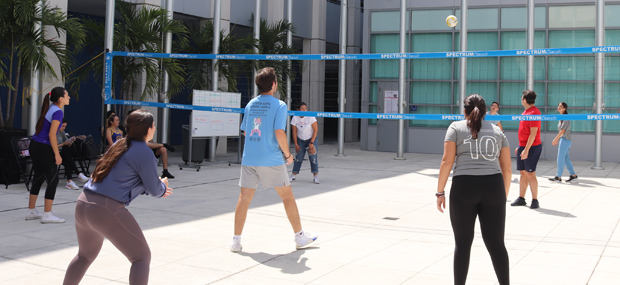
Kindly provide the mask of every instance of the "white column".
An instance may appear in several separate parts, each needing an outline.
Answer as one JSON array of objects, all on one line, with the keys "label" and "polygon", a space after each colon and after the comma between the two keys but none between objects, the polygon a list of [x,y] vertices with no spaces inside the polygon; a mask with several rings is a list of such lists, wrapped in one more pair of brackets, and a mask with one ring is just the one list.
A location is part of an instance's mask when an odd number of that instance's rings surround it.
[{"label": "white column", "polygon": [[[406,60],[402,57],[399,61],[399,79],[398,110],[399,114],[403,114],[404,110],[405,86],[406,64]],[[406,53],[406,27],[405,23],[406,19],[406,0],[401,0],[400,7],[400,53]],[[398,128],[397,157],[394,158],[397,160],[406,160],[403,156],[404,148],[404,120],[400,119],[398,122]]]},{"label": "white column", "polygon": [[[340,39],[340,53],[344,55],[347,51],[347,21],[348,9],[347,0],[341,0]],[[339,92],[338,96],[339,112],[345,112],[346,76],[346,60],[340,60],[339,81]],[[344,156],[344,145],[345,123],[344,118],[338,118],[338,145],[337,152],[336,156],[340,157]]]},{"label": "white column", "polygon": [[[595,57],[596,65],[595,83],[596,105],[596,114],[603,114],[604,96],[604,89],[605,53],[597,53]],[[596,46],[604,46],[604,37],[605,33],[604,18],[604,8],[605,4],[604,0],[596,0]],[[603,170],[602,163],[602,129],[603,121],[597,120],[595,123],[595,160],[592,169]]]},{"label": "white column", "polygon": [[[459,114],[462,114],[464,109],[464,101],[466,96],[467,68],[467,58],[461,56],[460,61],[460,68],[459,75],[460,73],[459,85]],[[467,10],[468,12],[467,4],[467,0],[461,0],[461,6],[460,41],[460,51],[463,52],[467,51]]]}]

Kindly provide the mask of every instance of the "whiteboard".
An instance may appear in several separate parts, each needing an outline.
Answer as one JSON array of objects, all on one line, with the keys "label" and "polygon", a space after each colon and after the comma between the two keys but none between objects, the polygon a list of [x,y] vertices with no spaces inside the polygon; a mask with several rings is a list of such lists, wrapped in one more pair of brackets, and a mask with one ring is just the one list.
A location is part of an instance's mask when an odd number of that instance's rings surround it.
[{"label": "whiteboard", "polygon": [[[235,113],[229,113],[202,111],[197,111],[193,110],[191,118],[192,128],[192,137],[234,136],[239,136],[240,120],[241,114]],[[193,90],[193,95],[192,104],[198,106],[220,107],[233,108],[240,108],[241,102],[241,93],[234,93],[214,91],[197,90]]]}]

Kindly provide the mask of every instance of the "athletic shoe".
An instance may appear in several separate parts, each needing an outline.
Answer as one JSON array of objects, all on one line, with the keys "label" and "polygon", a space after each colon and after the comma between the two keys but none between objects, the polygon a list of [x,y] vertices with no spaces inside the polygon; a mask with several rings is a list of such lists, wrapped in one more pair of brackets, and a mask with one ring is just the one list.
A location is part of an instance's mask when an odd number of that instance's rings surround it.
[{"label": "athletic shoe", "polygon": [[240,252],[242,250],[242,246],[240,240],[241,239],[237,239],[233,238],[233,241],[231,245],[230,250],[232,252]]},{"label": "athletic shoe", "polygon": [[163,144],[163,145],[167,150],[171,152],[175,152],[176,148],[174,146],[167,144]]},{"label": "athletic shoe", "polygon": [[66,219],[62,219],[57,217],[52,214],[52,212],[44,212],[44,213],[41,219],[41,223],[45,224],[52,223],[64,223]]},{"label": "athletic shoe", "polygon": [[34,209],[28,209],[28,212],[25,218],[25,220],[30,220],[41,219],[43,215],[36,210],[36,208]]},{"label": "athletic shoe", "polygon": [[568,180],[565,181],[569,183],[573,183],[577,182],[578,178],[578,176],[576,175],[571,175]]},{"label": "athletic shoe", "polygon": [[318,239],[318,235],[303,231],[303,233],[295,237],[296,247],[298,249],[302,248],[310,244],[316,240]]},{"label": "athletic shoe", "polygon": [[167,169],[164,169],[162,173],[162,176],[160,177],[165,178],[174,179],[175,177],[171,174],[169,173]]},{"label": "athletic shoe", "polygon": [[80,188],[76,185],[74,181],[73,181],[66,183],[66,188],[72,190],[79,190]]},{"label": "athletic shoe", "polygon": [[537,199],[533,199],[530,207],[531,209],[535,209],[539,208],[539,203]]},{"label": "athletic shoe", "polygon": [[313,179],[313,183],[318,184],[320,184],[320,182],[318,178],[318,175],[315,175]]},{"label": "athletic shoe", "polygon": [[527,205],[526,201],[523,197],[519,197],[511,203],[511,206],[523,206]]},{"label": "athletic shoe", "polygon": [[291,174],[290,179],[290,181],[292,181],[296,180],[296,174]]},{"label": "athletic shoe", "polygon": [[562,179],[561,178],[556,176],[557,177],[549,178],[549,181],[553,182],[557,182],[558,183],[562,182]]},{"label": "athletic shoe", "polygon": [[78,178],[79,181],[83,183],[87,182],[90,179],[82,173],[79,173]]}]

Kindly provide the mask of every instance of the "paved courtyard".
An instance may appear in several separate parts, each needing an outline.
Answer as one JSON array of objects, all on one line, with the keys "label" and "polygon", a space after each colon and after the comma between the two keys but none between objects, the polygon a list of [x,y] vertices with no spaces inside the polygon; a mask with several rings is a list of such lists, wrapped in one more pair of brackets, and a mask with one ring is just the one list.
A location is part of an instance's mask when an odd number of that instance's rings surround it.
[{"label": "paved courtyard", "polygon": [[[218,163],[205,163],[199,172],[186,168],[179,170],[180,150],[173,154],[170,172],[177,177],[169,182],[175,193],[167,198],[139,197],[129,208],[143,229],[152,251],[150,284],[452,284],[453,237],[448,213],[441,214],[436,210],[435,196],[440,155],[405,153],[406,161],[394,160],[394,153],[360,151],[358,144],[345,144],[345,157],[335,157],[336,145],[320,145],[319,159],[321,184],[313,184],[307,159],[293,185],[304,229],[319,234],[317,242],[310,248],[295,251],[292,231],[279,198],[273,189],[258,189],[252,203],[243,235],[241,253],[230,253],[229,246],[232,238],[234,211],[238,196],[239,165],[228,166],[227,161],[236,159],[236,152],[220,158]],[[605,170],[591,170],[592,162],[574,162],[581,182],[577,184],[556,184],[548,181],[555,171],[555,161],[540,161],[538,168],[541,209],[532,210],[527,207],[512,207],[508,204],[518,196],[518,183],[513,183],[507,204],[506,240],[510,261],[512,284],[620,284],[620,164],[604,163]],[[65,189],[65,180],[61,179],[54,206],[56,215],[68,220],[65,224],[56,225],[24,220],[28,195],[23,184],[0,188],[0,284],[61,284],[66,267],[77,251],[74,217],[75,202],[81,191]],[[100,254],[88,271],[81,284],[127,284],[130,262],[106,240]],[[489,256],[477,229],[473,247],[467,284],[497,284]],[[38,209],[42,209],[43,197],[39,197]]]}]

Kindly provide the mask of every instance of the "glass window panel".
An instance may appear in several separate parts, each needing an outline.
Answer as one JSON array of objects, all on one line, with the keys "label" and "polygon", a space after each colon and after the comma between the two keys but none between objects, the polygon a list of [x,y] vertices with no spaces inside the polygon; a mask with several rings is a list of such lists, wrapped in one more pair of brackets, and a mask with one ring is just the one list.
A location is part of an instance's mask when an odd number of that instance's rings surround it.
[{"label": "glass window panel", "polygon": [[607,80],[620,81],[620,56],[609,56],[612,54],[608,53],[605,56],[605,80]]},{"label": "glass window panel", "polygon": [[[492,58],[467,58],[467,80],[497,80],[497,64],[498,58],[494,57]],[[459,79],[460,73],[460,61],[457,57],[454,62],[455,70],[455,79]]]},{"label": "glass window panel", "polygon": [[589,5],[587,6],[555,6],[549,7],[549,28],[565,28],[588,27],[595,27],[595,21],[596,17],[595,12],[595,5]]},{"label": "glass window panel", "polygon": [[[451,79],[452,63],[452,59],[417,59],[410,62],[411,72],[410,77],[416,79],[442,79],[449,80]],[[452,33],[430,33],[428,34],[414,34],[412,38],[412,43],[411,45],[413,48],[412,52],[433,52],[452,51]]]},{"label": "glass window panel", "polygon": [[[497,91],[497,83],[493,82],[467,82],[466,87],[466,97],[471,94],[475,93],[481,95],[485,100],[491,102],[496,101]],[[454,89],[454,99],[453,103],[456,105],[459,105],[459,99],[460,101],[459,92],[459,88],[458,84],[455,84]]]},{"label": "glass window panel", "polygon": [[[526,80],[527,62],[527,57],[500,57],[500,79],[505,80]],[[534,80],[545,80],[545,71],[546,67],[545,62],[545,57],[540,57],[536,56],[538,57],[534,57]]]},{"label": "glass window panel", "polygon": [[[620,123],[617,122],[619,121],[610,120],[606,120],[604,121],[603,122],[603,132],[606,133],[620,133]],[[616,109],[607,109],[603,112],[606,113],[620,113],[620,110]]]},{"label": "glass window panel", "polygon": [[371,12],[371,32],[396,31],[400,31],[400,11],[389,11],[385,12]]},{"label": "glass window panel", "polygon": [[[468,30],[494,29],[498,29],[498,17],[499,13],[497,8],[484,8],[480,9],[468,9]],[[460,9],[456,9],[454,14],[458,19],[462,19]],[[460,24],[456,26],[456,30],[460,29]]]},{"label": "glass window panel", "polygon": [[594,83],[548,83],[548,105],[551,106],[556,107],[559,102],[565,102],[569,105],[569,111],[571,107],[581,107],[592,108],[594,101]]},{"label": "glass window panel", "polygon": [[411,104],[443,104],[447,105],[451,104],[452,99],[451,94],[451,82],[411,82],[410,89],[410,96],[409,96]]},{"label": "glass window panel", "polygon": [[369,98],[369,103],[377,103],[378,84],[377,82],[370,82],[370,86],[369,87],[370,91]]},{"label": "glass window panel", "polygon": [[[481,51],[498,50],[498,32],[474,32],[470,33],[468,32],[467,36],[468,40],[467,41],[468,45],[467,50],[470,51]],[[459,37],[460,33],[455,33],[454,44],[454,51],[460,51],[460,39]]]},{"label": "glass window panel", "polygon": [[595,30],[581,30],[579,31],[549,31],[549,48],[556,48],[579,47],[589,47],[595,45]]},{"label": "glass window panel", "polygon": [[[501,106],[517,106],[522,109],[521,99],[523,94],[523,91],[527,89],[525,82],[501,82],[500,85],[500,97],[499,101]],[[544,102],[545,94],[545,82],[534,82],[534,90],[537,94],[537,102]],[[519,113],[517,114],[522,114],[522,111]]]},{"label": "glass window panel", "polygon": [[[518,7],[516,8],[501,8],[501,29],[527,29],[527,7]],[[534,15],[535,21],[535,28],[546,28],[546,7],[535,7]]]},{"label": "glass window panel", "polygon": [[[429,127],[442,128],[446,128],[452,123],[451,121],[435,120],[409,120],[409,127]],[[410,114],[451,114],[451,107],[435,106],[417,106],[417,111],[410,111]]]},{"label": "glass window panel", "polygon": [[[524,30],[523,32],[515,31],[517,32],[501,32],[500,41],[500,49],[504,50],[527,49],[527,34]],[[546,31],[535,31],[534,36],[534,48],[541,49],[546,47]]]},{"label": "glass window panel", "polygon": [[549,80],[594,80],[595,72],[595,56],[563,57],[556,56],[554,57],[549,57],[549,65],[548,74]]},{"label": "glass window panel", "polygon": [[453,29],[446,24],[446,17],[452,14],[452,10],[422,10],[420,11],[412,11],[412,27],[411,29],[415,31],[418,30],[426,31],[431,30],[449,30]]},{"label": "glass window panel", "polygon": [[617,17],[617,15],[620,15],[620,5],[605,5],[604,14],[605,27],[620,27],[620,17]]},{"label": "glass window panel", "polygon": [[[616,83],[606,83],[605,86],[604,98],[604,102],[606,109],[609,108],[620,108],[620,84]],[[616,121],[617,124],[620,125],[620,122]]]},{"label": "glass window panel", "polygon": [[[379,60],[370,60],[370,78],[398,78],[399,74],[399,63],[397,59],[383,59]],[[399,52],[399,45],[400,39],[398,34],[382,34],[378,35],[371,35],[371,53],[394,53]]]},{"label": "glass window panel", "polygon": [[[377,113],[378,108],[377,105],[369,105],[369,113]],[[368,125],[377,125],[377,119],[369,119],[368,121]]]}]

